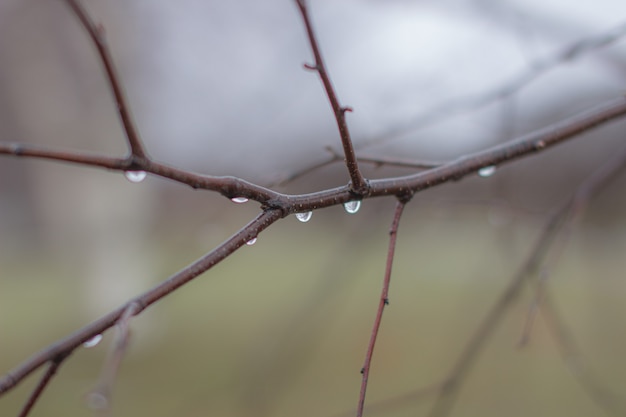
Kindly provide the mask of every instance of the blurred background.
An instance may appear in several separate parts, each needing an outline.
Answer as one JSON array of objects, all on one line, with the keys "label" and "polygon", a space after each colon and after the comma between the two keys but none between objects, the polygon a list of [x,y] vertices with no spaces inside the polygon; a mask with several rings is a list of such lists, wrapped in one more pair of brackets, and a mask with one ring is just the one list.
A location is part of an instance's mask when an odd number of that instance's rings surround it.
[{"label": "blurred background", "polygon": [[[197,280],[153,306],[132,322],[133,339],[113,393],[112,415],[191,416],[352,416],[358,397],[361,369],[380,291],[394,200],[367,200],[354,216],[337,207],[317,211],[307,224],[288,217],[260,235],[257,244],[242,249]],[[519,136],[626,93],[626,4],[617,0],[578,1],[458,0],[438,1],[310,0],[313,23],[341,104],[353,107],[347,118],[359,155],[443,162]],[[152,158],[178,167],[213,175],[234,175],[285,193],[305,193],[348,183],[346,168],[336,163],[287,182],[290,177],[328,159],[341,148],[330,106],[316,74],[302,68],[312,57],[298,10],[292,1],[89,1],[83,2],[96,22],[102,22],[139,131]],[[51,162],[0,157],[0,373],[6,372],[35,352],[158,283],[219,244],[257,215],[257,203],[235,205],[222,197],[150,176],[142,183],[131,183],[118,173]],[[436,396],[419,390],[442,382],[485,314],[525,260],[550,214],[567,200],[586,177],[623,146],[626,121],[616,121],[541,154],[499,168],[493,176],[469,178],[417,194],[402,218],[390,295],[370,377],[366,415],[404,416],[425,415]],[[452,414],[462,416],[541,415],[597,416],[626,407],[607,398],[626,394],[624,307],[626,178],[622,174],[593,201],[585,216],[557,247],[558,258],[550,272],[550,293],[581,354],[574,359],[598,379],[594,398],[575,377],[561,345],[539,315],[527,347],[516,348],[533,296],[531,287],[513,303],[471,371]],[[86,35],[62,0],[1,0],[0,5],[0,140],[119,155],[126,154],[125,139],[98,59]],[[78,350],[62,368],[31,415],[90,416],[84,397],[96,384],[112,338],[111,331],[97,347]],[[15,415],[37,380],[33,376],[0,400],[0,415]],[[368,178],[409,174],[416,170],[363,165]]]}]

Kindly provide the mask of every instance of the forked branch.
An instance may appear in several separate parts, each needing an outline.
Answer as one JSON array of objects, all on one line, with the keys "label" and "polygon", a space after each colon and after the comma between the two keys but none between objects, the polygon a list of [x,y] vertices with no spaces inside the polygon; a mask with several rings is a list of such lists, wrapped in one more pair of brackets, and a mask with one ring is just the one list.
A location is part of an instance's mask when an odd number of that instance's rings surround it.
[{"label": "forked branch", "polygon": [[219,263],[256,236],[276,221],[281,218],[282,214],[279,210],[264,210],[256,218],[227,240],[206,255],[191,264],[152,289],[130,301],[125,305],[117,309],[75,332],[67,337],[56,342],[37,353],[0,379],[0,395],[8,391],[41,366],[59,357],[68,355],[83,343],[95,336],[104,332],[118,323],[126,311],[133,305],[133,315],[137,315],[146,308]]},{"label": "forked branch", "polygon": [[76,0],[66,0],[68,4],[74,12],[85,29],[97,50],[101,61],[104,67],[108,79],[108,83],[112,90],[114,97],[117,111],[120,117],[127,139],[131,153],[131,160],[136,158],[143,159],[147,158],[147,154],[140,138],[134,122],[131,117],[130,110],[125,97],[122,86],[116,71],[107,46],[104,27],[100,25],[96,25],[85,11],[82,5]]},{"label": "forked branch", "polygon": [[[37,353],[0,379],[0,396],[10,390],[42,365],[50,365],[19,415],[26,416],[63,361],[84,342],[116,325],[119,331],[110,359],[105,365],[98,394],[109,390],[123,356],[128,338],[128,326],[130,319],[151,305],[211,268],[241,247],[279,219],[293,213],[309,211],[353,201],[355,194],[361,199],[382,196],[395,196],[399,198],[392,226],[382,294],[365,361],[358,415],[362,414],[372,355],[388,294],[398,224],[404,205],[413,193],[474,174],[481,168],[503,164],[535,152],[539,152],[602,124],[626,115],[626,99],[622,97],[542,130],[498,146],[439,165],[417,174],[367,181],[360,172],[345,117],[348,108],[340,105],[325,66],[312,26],[305,0],[296,0],[304,21],[316,64],[307,67],[318,72],[332,107],[341,137],[345,160],[351,180],[349,185],[307,194],[289,195],[280,193],[235,177],[201,175],[154,161],[147,154],[130,114],[130,110],[106,44],[103,27],[93,23],[77,0],[66,0],[88,33],[97,50],[104,67],[130,148],[130,157],[117,158],[71,151],[64,151],[14,143],[0,143],[0,154],[47,159],[119,171],[140,170],[200,189],[218,192],[229,198],[244,197],[261,203],[262,209],[257,217],[212,251],[150,290],[129,301],[123,306]],[[557,216],[537,245],[526,266],[503,295],[467,347],[443,388],[434,412],[446,409],[457,392],[467,370],[506,308],[517,294],[524,277],[537,266],[564,218]]]}]

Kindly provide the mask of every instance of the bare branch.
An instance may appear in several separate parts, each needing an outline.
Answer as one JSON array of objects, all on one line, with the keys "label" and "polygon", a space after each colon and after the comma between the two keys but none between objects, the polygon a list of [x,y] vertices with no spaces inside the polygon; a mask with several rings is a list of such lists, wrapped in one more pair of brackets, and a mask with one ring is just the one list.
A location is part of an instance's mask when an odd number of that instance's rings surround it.
[{"label": "bare branch", "polygon": [[65,359],[65,356],[61,355],[51,360],[49,365],[44,374],[26,402],[20,413],[17,417],[27,417],[37,401],[40,397],[44,390],[52,379]]},{"label": "bare branch", "polygon": [[136,305],[133,309],[133,314],[136,315],[155,302],[159,300],[208,270],[227,257],[282,217],[281,211],[269,209],[262,212],[253,220],[231,237],[206,255],[188,266],[147,292],[131,300],[123,306],[113,311],[65,338],[54,343],[37,353],[0,379],[0,396],[13,388],[27,376],[47,362],[61,356],[69,355],[84,342],[114,326],[131,306]]},{"label": "bare branch", "polygon": [[399,223],[403,210],[408,199],[398,201],[389,233],[390,235],[387,259],[382,289],[377,312],[368,346],[364,365],[361,371],[362,375],[362,380],[357,411],[357,417],[362,417],[363,413],[372,357],[382,318],[385,307],[389,304],[389,300],[388,296],[396,242]]},{"label": "bare branch", "polygon": [[321,79],[333,110],[341,138],[346,163],[351,179],[351,191],[361,197],[367,194],[368,190],[368,185],[367,181],[362,175],[359,169],[348,127],[345,118],[345,113],[353,109],[341,106],[338,100],[331,81],[326,70],[310,19],[306,0],[296,0],[297,4],[302,15],[311,47],[314,55],[315,61],[314,65],[305,65],[306,68],[317,71]]},{"label": "bare branch", "polygon": [[114,96],[117,111],[121,119],[124,130],[126,134],[132,157],[143,159],[148,157],[131,116],[123,90],[121,82],[118,76],[108,49],[105,33],[103,26],[94,24],[78,0],[66,0],[69,6],[73,11],[87,32],[98,52],[100,58],[105,69],[108,80]]}]

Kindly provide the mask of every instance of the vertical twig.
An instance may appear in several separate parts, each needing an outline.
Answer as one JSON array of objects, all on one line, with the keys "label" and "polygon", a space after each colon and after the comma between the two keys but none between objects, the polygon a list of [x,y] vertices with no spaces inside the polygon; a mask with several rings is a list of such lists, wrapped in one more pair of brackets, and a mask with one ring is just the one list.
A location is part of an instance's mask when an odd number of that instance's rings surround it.
[{"label": "vertical twig", "polygon": [[128,305],[116,324],[117,328],[116,336],[109,356],[103,366],[99,383],[96,388],[87,394],[88,405],[93,409],[98,411],[105,412],[110,409],[112,388],[120,366],[128,345],[130,332],[129,325],[130,319],[141,310],[140,304],[135,302]]},{"label": "vertical twig", "polygon": [[351,190],[360,196],[367,194],[369,187],[367,182],[359,170],[358,164],[347,124],[345,118],[345,113],[353,110],[349,107],[342,107],[338,100],[331,81],[329,77],[313,30],[306,3],[306,0],[296,0],[299,9],[303,18],[309,40],[315,60],[315,65],[305,64],[305,68],[317,71],[321,79],[334,113],[341,138],[344,152],[345,160],[351,179]]},{"label": "vertical twig", "polygon": [[58,370],[58,369],[66,357],[67,356],[60,356],[50,361],[50,363],[44,374],[24,405],[18,417],[27,417],[34,406],[47,386]]},{"label": "vertical twig", "polygon": [[357,417],[363,416],[364,405],[372,357],[380,326],[385,306],[389,304],[388,296],[393,262],[395,251],[395,247],[399,222],[406,202],[401,199],[397,203],[391,227],[389,232],[390,236],[386,266],[382,289],[377,312],[368,346],[364,365],[361,371],[362,375],[362,380],[357,411]]},{"label": "vertical twig", "polygon": [[146,159],[147,155],[134,123],[130,114],[129,107],[123,91],[122,85],[117,74],[107,46],[104,27],[101,25],[95,25],[78,0],[66,0],[68,4],[88,33],[98,52],[98,54],[104,66],[109,83],[113,93],[116,104],[116,108],[121,119],[130,149],[131,153],[131,157]]}]

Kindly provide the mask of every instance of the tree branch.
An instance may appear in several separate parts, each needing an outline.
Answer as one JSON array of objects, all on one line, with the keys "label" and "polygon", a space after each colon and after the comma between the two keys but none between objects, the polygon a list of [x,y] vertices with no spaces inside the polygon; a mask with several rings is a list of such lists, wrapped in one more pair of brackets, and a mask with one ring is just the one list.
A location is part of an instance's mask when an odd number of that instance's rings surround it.
[{"label": "tree branch", "polygon": [[52,344],[32,356],[0,379],[0,396],[13,388],[27,376],[47,362],[61,356],[67,356],[83,343],[94,336],[102,333],[116,324],[129,307],[136,305],[133,309],[133,314],[137,315],[149,306],[208,270],[227,257],[282,217],[282,213],[278,210],[269,209],[262,212],[253,220],[235,234],[212,251],[180,271],[152,289],[126,303],[124,306],[120,307],[63,339]]},{"label": "tree branch", "polygon": [[87,32],[97,50],[101,61],[105,69],[106,74],[115,99],[116,108],[122,122],[123,127],[126,134],[131,153],[130,159],[138,158],[143,159],[148,157],[131,116],[123,90],[122,85],[116,72],[112,59],[108,50],[104,27],[101,25],[95,25],[78,0],[66,0],[69,6],[77,17]]},{"label": "tree branch", "polygon": [[390,236],[386,266],[381,294],[377,312],[366,354],[364,365],[361,371],[362,375],[362,380],[357,410],[357,417],[362,417],[363,413],[372,357],[380,326],[384,310],[389,303],[388,296],[396,242],[399,223],[403,210],[408,199],[401,199],[396,205],[396,209],[394,215],[392,224],[389,232]]},{"label": "tree branch", "polygon": [[310,19],[306,0],[296,0],[299,9],[303,18],[309,40],[315,60],[315,65],[305,65],[305,68],[317,71],[322,81],[336,119],[344,151],[345,160],[351,179],[351,191],[361,197],[367,194],[368,190],[368,185],[367,181],[362,175],[359,169],[348,127],[345,118],[345,113],[353,109],[341,106],[338,100],[331,81],[326,70]]},{"label": "tree branch", "polygon": [[[403,196],[421,191],[451,181],[457,181],[466,176],[475,174],[481,168],[505,164],[530,154],[540,152],[585,132],[626,115],[626,97],[620,97],[540,130],[510,141],[473,154],[467,155],[434,168],[411,175],[374,180],[369,181],[369,194],[363,198],[389,196]],[[136,161],[132,167],[188,185],[196,189],[205,189],[218,192],[229,198],[242,196],[261,203],[264,207],[282,210],[284,216],[294,213],[310,211],[345,203],[354,199],[354,194],[349,185],[307,194],[290,195],[279,193],[234,177],[216,177],[196,174],[147,159]],[[0,142],[0,153],[14,156],[43,158],[103,167],[114,170],[128,170],[128,165],[121,159],[102,157],[67,151],[54,151],[32,146]]]}]

